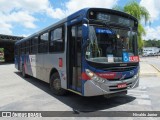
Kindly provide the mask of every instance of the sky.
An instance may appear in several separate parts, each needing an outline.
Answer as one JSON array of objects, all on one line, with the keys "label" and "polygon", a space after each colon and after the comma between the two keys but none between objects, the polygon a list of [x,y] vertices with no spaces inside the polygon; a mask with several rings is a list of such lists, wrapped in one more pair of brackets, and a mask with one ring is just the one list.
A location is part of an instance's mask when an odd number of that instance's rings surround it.
[{"label": "sky", "polygon": [[[5,34],[9,35],[22,36],[26,37],[54,23],[83,8],[90,7],[111,8],[116,5],[121,6],[123,7],[125,4],[129,2],[129,0],[9,0],[11,1],[5,0],[0,0],[0,34]],[[151,39],[155,39],[160,40],[160,0],[137,0],[138,3],[142,6],[146,7],[150,14],[152,16],[150,17],[151,25],[148,24],[146,25],[142,22],[147,33],[147,35],[142,38],[146,40]]]}]

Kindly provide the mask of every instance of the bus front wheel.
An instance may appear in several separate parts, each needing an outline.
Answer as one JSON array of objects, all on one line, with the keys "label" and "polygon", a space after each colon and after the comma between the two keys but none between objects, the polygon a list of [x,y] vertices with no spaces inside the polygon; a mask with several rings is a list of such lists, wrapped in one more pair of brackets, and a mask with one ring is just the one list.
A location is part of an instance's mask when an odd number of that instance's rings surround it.
[{"label": "bus front wheel", "polygon": [[58,73],[55,73],[51,75],[50,82],[50,87],[52,92],[57,95],[64,95],[66,92],[66,90],[62,89],[61,86],[61,82],[60,77]]}]

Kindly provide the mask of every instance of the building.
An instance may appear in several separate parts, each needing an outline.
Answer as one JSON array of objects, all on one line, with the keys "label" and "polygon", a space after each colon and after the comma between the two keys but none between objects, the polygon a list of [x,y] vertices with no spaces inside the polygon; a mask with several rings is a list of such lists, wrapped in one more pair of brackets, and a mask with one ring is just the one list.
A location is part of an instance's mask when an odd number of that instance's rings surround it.
[{"label": "building", "polygon": [[16,41],[23,39],[23,37],[16,36],[10,35],[6,35],[0,34],[0,48],[4,48],[4,53],[2,54],[1,52],[0,55],[2,57],[4,57],[6,63],[7,62],[13,62],[14,60],[14,45]]},{"label": "building", "polygon": [[144,47],[143,50],[143,56],[156,55],[160,52],[160,48],[154,47]]}]

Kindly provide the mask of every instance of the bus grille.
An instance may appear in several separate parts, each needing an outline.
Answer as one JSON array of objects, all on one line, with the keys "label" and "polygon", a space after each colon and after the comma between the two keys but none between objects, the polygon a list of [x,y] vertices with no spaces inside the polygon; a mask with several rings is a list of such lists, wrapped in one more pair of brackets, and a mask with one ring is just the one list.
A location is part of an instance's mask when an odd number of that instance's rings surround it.
[{"label": "bus grille", "polygon": [[[119,78],[117,79],[108,79],[106,80],[113,81],[119,81],[121,79]],[[125,77],[123,80],[129,79],[133,77],[133,76],[129,77]]]},{"label": "bus grille", "polygon": [[118,72],[129,71],[133,70],[137,68],[137,66],[131,66],[127,67],[117,67],[107,68],[103,68],[101,69],[106,70],[112,72]]}]

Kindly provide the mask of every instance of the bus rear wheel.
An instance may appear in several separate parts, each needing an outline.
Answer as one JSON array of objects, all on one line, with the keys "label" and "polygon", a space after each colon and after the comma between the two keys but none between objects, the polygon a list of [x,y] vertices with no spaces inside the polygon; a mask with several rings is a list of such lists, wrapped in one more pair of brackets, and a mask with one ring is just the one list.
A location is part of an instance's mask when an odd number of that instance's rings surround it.
[{"label": "bus rear wheel", "polygon": [[60,77],[58,73],[55,73],[51,75],[50,82],[50,86],[51,90],[54,94],[62,96],[62,95],[66,94],[66,89],[65,91],[62,87],[61,89],[61,82]]}]

